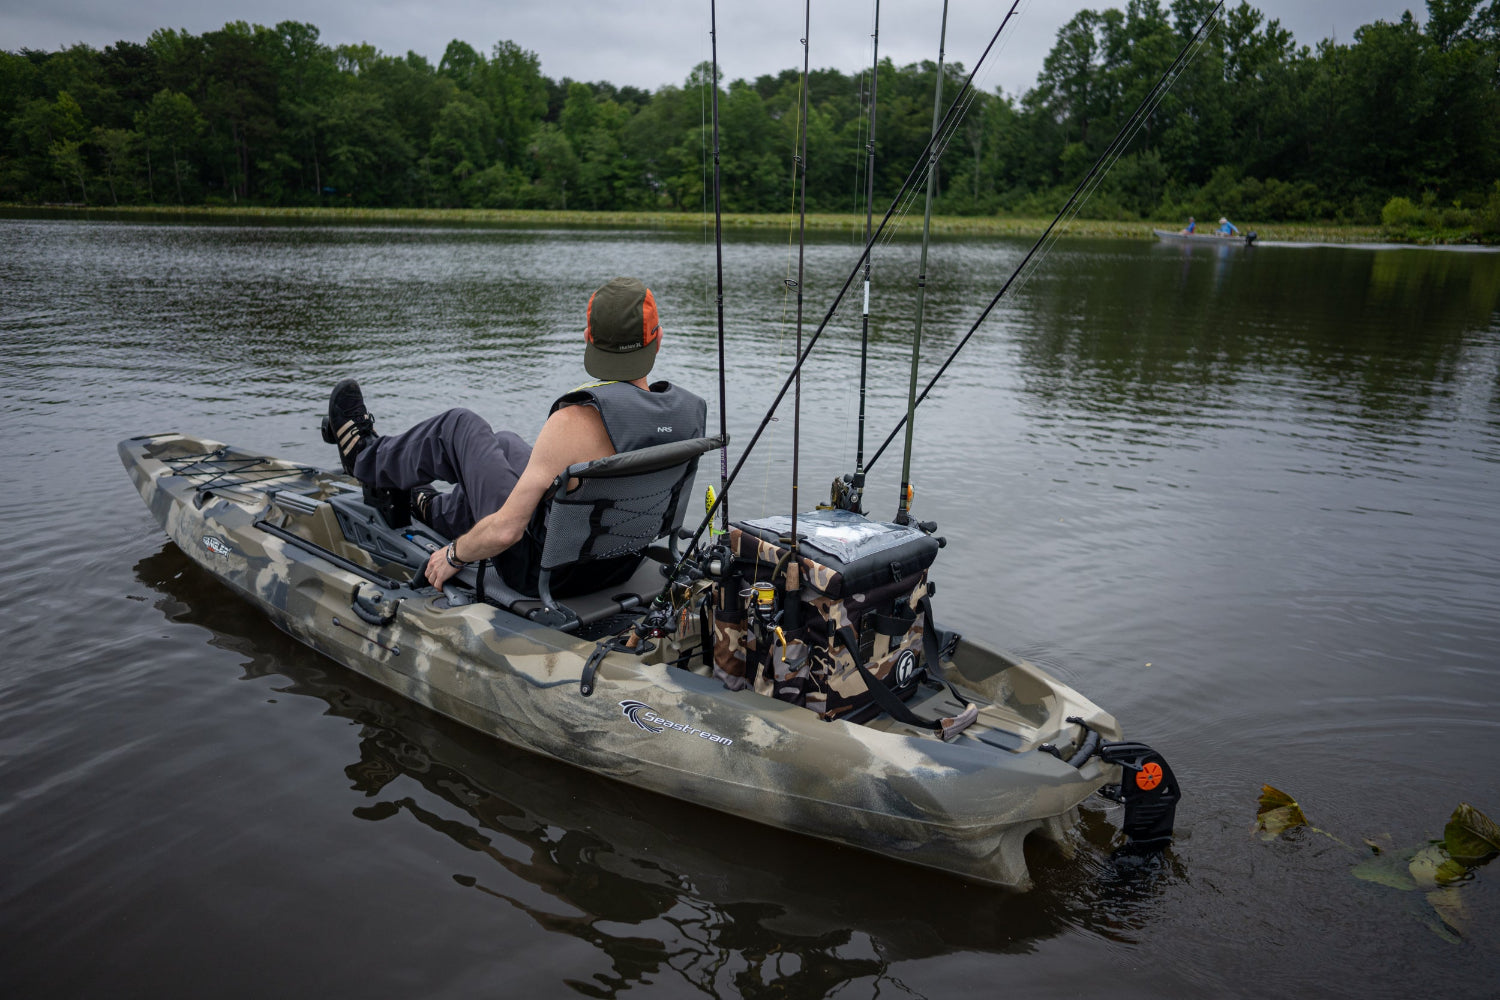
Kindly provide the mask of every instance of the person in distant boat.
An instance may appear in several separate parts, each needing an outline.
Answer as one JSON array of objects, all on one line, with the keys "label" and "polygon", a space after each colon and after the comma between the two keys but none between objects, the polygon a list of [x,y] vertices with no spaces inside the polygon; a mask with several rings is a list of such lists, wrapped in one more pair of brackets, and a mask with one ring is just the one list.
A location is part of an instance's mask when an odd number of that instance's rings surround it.
[{"label": "person in distant boat", "polygon": [[1217,233],[1222,236],[1238,236],[1241,232],[1225,217],[1220,217]]},{"label": "person in distant boat", "polygon": [[1187,235],[1192,235],[1195,233],[1196,225],[1195,218],[1190,215],[1186,226],[1181,231],[1182,234]]},{"label": "person in distant boat", "polygon": [[[369,488],[410,490],[413,516],[454,541],[431,555],[425,570],[426,578],[438,588],[470,563],[492,558],[508,586],[535,594],[544,526],[532,523],[545,493],[557,476],[573,465],[644,447],[703,436],[706,420],[706,400],[665,381],[646,381],[659,350],[662,333],[653,292],[637,279],[617,276],[590,295],[585,330],[584,369],[596,379],[560,397],[553,404],[533,446],[509,430],[496,432],[481,416],[465,408],[453,408],[393,436],[378,436],[356,379],[343,379],[333,388],[322,430],[325,440],[338,446],[343,469]],[[618,582],[611,573],[627,576],[639,560],[631,558],[629,567],[590,563],[590,583],[606,586]],[[430,486],[436,479],[456,484],[446,494]]]}]

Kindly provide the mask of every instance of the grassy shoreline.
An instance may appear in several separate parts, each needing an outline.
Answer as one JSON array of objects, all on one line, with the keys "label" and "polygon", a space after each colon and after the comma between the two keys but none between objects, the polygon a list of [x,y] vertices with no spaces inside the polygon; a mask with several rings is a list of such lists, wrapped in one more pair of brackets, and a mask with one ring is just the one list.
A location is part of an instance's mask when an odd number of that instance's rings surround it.
[{"label": "grassy shoreline", "polygon": [[[306,207],[290,208],[207,206],[44,206],[4,204],[0,211],[6,217],[58,217],[109,219],[176,219],[207,221],[338,223],[446,224],[510,226],[563,226],[694,230],[713,226],[711,214],[662,212],[606,212],[527,210]],[[1330,243],[1417,242],[1397,238],[1380,227],[1314,222],[1250,225],[1263,240]],[[934,234],[1034,238],[1044,233],[1051,219],[996,216],[981,217],[943,216],[931,220]],[[1151,227],[1177,229],[1179,221],[1115,221],[1074,219],[1061,236],[1152,239]],[[762,214],[726,213],[722,218],[725,230],[791,231],[797,217],[786,213]],[[810,231],[858,233],[863,229],[864,216],[852,214],[808,214],[807,226]],[[1422,240],[1433,243],[1460,243],[1459,233],[1452,239]],[[912,218],[905,219],[904,232],[915,232]]]}]

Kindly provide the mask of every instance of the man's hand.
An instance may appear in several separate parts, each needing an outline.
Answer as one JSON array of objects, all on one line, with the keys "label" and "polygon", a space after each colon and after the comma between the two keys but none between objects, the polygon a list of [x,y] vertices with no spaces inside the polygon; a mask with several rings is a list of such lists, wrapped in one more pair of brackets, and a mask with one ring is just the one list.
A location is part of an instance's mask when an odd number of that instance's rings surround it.
[{"label": "man's hand", "polygon": [[449,564],[446,554],[448,550],[446,546],[436,550],[431,554],[425,570],[426,577],[433,586],[441,590],[445,583],[457,574],[459,570]]},{"label": "man's hand", "polygon": [[[536,508],[555,478],[573,464],[613,455],[614,449],[599,413],[591,406],[565,406],[553,413],[542,428],[527,465],[501,509],[484,517],[459,539],[459,552],[470,561],[496,556],[521,540]],[[431,553],[424,572],[429,582],[439,589],[459,571],[448,562],[446,546]]]}]

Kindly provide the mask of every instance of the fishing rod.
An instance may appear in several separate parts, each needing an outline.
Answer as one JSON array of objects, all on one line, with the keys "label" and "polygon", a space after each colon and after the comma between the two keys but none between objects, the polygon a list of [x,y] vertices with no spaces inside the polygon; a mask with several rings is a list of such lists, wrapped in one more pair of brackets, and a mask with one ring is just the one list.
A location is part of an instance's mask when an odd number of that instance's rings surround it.
[{"label": "fishing rod", "polygon": [[[800,147],[796,159],[799,182],[799,242],[796,287],[796,354],[802,356],[805,253],[806,188],[806,170],[809,103],[810,35],[810,0],[805,0],[804,36],[801,40],[804,50],[804,65],[801,90],[801,124]],[[799,542],[797,528],[800,444],[801,386],[801,361],[792,371],[795,378],[791,491],[790,558],[787,564],[785,583],[788,593],[794,594],[800,589],[799,574]],[[789,629],[800,628],[800,601],[791,600],[786,603],[785,620]]]},{"label": "fishing rod", "polygon": [[[716,300],[717,320],[720,434],[725,443],[720,450],[721,494],[727,490],[728,470],[726,382],[722,232],[718,77],[716,46],[716,1],[710,0],[711,24],[713,184],[717,287]],[[726,501],[721,507],[722,527],[727,534],[729,527],[728,505]]]},{"label": "fishing rod", "polygon": [[1106,162],[1116,158],[1138,128],[1138,121],[1158,103],[1175,80],[1175,74],[1205,37],[1226,1],[1220,0],[1215,7],[1185,44],[1174,60],[1123,125],[1075,189],[1067,201],[981,313],[914,401],[871,459],[866,469],[872,468],[903,427],[907,427],[907,447],[909,452],[911,435],[910,420],[916,406],[926,399],[931,390],[1035,255],[1087,187],[1091,191],[1102,177],[1100,170]]},{"label": "fishing rod", "polygon": [[[720,494],[709,505],[704,519],[689,537],[688,544],[668,575],[668,583],[661,593],[668,594],[673,580],[680,575],[691,553],[721,507],[729,490],[733,485],[809,356],[849,290],[871,250],[900,206],[902,198],[920,176],[931,149],[938,141],[938,135],[933,135],[918,157],[916,162],[893,198],[880,223],[871,235],[819,324],[800,353],[791,373],[787,376],[746,447],[732,468]],[[964,98],[972,88],[975,77],[998,42],[1001,35],[1018,8],[1020,0],[1013,0],[1011,7],[994,33],[945,114],[938,132],[944,132],[965,105]]]},{"label": "fishing rod", "polygon": [[[863,296],[860,350],[860,369],[856,465],[846,491],[837,500],[837,505],[856,513],[863,513],[862,502],[865,479],[864,460],[871,276],[872,255],[866,254],[863,265]],[[865,242],[869,245],[873,223],[873,198],[878,92],[879,0],[874,1],[873,47],[868,128],[866,147],[866,186],[865,197],[866,211]]]},{"label": "fishing rod", "polygon": [[[931,218],[936,186],[940,151],[935,146],[931,152],[928,171],[917,289],[915,323],[913,334],[907,412],[905,449],[895,523],[905,525],[910,521],[909,512],[911,497],[910,474],[916,398],[924,312]],[[941,26],[933,111],[933,137],[937,137],[943,85],[948,0],[944,0]]]}]

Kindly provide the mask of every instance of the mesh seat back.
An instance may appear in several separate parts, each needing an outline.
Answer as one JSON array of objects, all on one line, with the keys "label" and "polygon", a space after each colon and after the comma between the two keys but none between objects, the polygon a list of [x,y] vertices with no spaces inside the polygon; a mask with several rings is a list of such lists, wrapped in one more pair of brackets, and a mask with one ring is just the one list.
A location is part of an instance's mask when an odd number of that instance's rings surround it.
[{"label": "mesh seat back", "polygon": [[656,539],[680,529],[685,511],[679,497],[696,475],[697,458],[686,463],[651,472],[605,478],[582,477],[577,489],[553,496],[546,518],[546,533],[541,562],[542,570],[553,570],[565,565],[639,553]]},{"label": "mesh seat back", "polygon": [[[641,553],[659,537],[674,535],[682,526],[685,510],[680,498],[696,476],[699,455],[727,444],[727,435],[687,439],[619,453],[595,461],[572,466],[555,481],[546,501],[545,532],[539,568],[545,573],[566,565]],[[564,484],[575,478],[580,485],[564,493]]]}]

